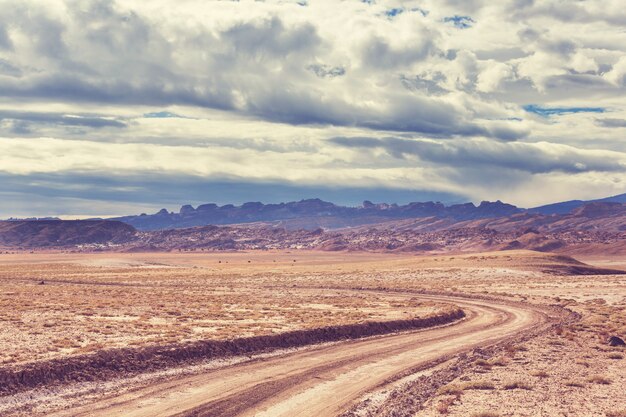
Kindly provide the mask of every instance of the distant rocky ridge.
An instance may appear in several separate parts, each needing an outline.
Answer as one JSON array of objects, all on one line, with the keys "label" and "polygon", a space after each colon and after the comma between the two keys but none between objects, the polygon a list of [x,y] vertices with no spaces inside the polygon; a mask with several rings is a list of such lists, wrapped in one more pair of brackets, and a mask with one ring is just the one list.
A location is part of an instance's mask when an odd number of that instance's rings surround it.
[{"label": "distant rocky ridge", "polygon": [[321,227],[332,229],[377,223],[389,220],[431,217],[450,218],[457,221],[506,216],[522,212],[518,207],[498,201],[492,202],[484,201],[477,206],[471,203],[446,206],[438,202],[417,202],[404,205],[382,203],[377,205],[366,200],[361,207],[340,206],[317,199],[308,199],[303,201],[274,204],[265,204],[258,202],[249,202],[240,206],[228,205],[204,204],[195,208],[190,205],[183,205],[178,213],[168,212],[165,208],[152,215],[127,216],[110,219],[125,222],[141,230],[156,230],[182,228],[198,226],[235,224],[265,222],[284,222],[281,226],[291,229],[314,229]]},{"label": "distant rocky ridge", "polygon": [[626,203],[626,193],[616,196],[590,201],[575,200],[528,209],[524,209],[499,201],[493,202],[483,201],[477,206],[472,203],[458,204],[447,206],[439,202],[415,202],[404,205],[381,203],[375,204],[366,200],[360,207],[351,207],[341,206],[318,199],[309,199],[293,202],[274,204],[265,204],[258,202],[249,202],[239,206],[231,205],[204,204],[195,208],[190,205],[183,205],[177,213],[163,209],[152,215],[147,214],[119,217],[110,220],[118,220],[129,224],[142,231],[184,228],[209,225],[225,225],[255,223],[266,223],[292,230],[304,229],[313,230],[321,227],[326,230],[380,223],[393,220],[427,218],[434,217],[455,222],[504,217],[522,213],[547,215],[554,214],[566,214],[589,203]]},{"label": "distant rocky ridge", "polygon": [[565,214],[570,212],[589,203],[626,203],[626,193],[600,199],[583,201],[584,200],[573,200],[550,204],[533,208],[528,210],[530,213],[551,214]]},{"label": "distant rocky ridge", "polygon": [[316,229],[312,230],[284,228],[281,223],[263,222],[221,226],[214,225],[149,231],[142,231],[119,221],[90,220],[80,221],[22,221],[0,222],[0,248],[28,250],[55,249],[78,251],[223,251],[289,249],[301,249],[335,251],[380,251],[430,253],[472,252],[490,250],[523,249],[574,254],[626,254],[626,204],[614,203],[589,203],[574,210],[570,213],[548,215],[518,211],[511,215],[458,220],[453,217],[442,218],[435,216],[405,219],[384,218],[378,223],[333,230]]}]

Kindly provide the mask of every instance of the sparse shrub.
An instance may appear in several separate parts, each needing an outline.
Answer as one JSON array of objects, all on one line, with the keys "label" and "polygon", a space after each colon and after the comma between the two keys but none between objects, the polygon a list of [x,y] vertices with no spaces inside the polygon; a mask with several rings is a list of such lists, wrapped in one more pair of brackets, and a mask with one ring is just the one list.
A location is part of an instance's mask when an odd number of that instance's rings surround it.
[{"label": "sparse shrub", "polygon": [[617,360],[622,359],[625,357],[621,354],[617,353],[612,353],[608,355],[609,360],[610,359],[614,359]]},{"label": "sparse shrub", "polygon": [[459,397],[457,396],[455,397],[451,397],[445,398],[439,401],[436,408],[439,413],[442,414],[448,414],[449,412],[449,407],[454,404],[454,403]]},{"label": "sparse shrub", "polygon": [[603,376],[599,375],[591,375],[587,380],[588,382],[593,383],[605,385],[611,384],[611,380]]},{"label": "sparse shrub", "polygon": [[531,372],[531,375],[540,378],[546,378],[550,375],[544,370],[536,370]]},{"label": "sparse shrub", "polygon": [[583,366],[588,368],[589,366],[590,368],[590,363],[588,361],[580,360],[576,360],[575,363]]},{"label": "sparse shrub", "polygon": [[489,364],[493,366],[499,366],[504,367],[502,366],[507,366],[508,362],[507,361],[504,357],[497,357],[489,360]]},{"label": "sparse shrub", "polygon": [[472,417],[500,417],[500,414],[493,412],[487,411],[483,411],[481,412],[475,413],[470,416]]},{"label": "sparse shrub", "polygon": [[477,359],[475,362],[475,364],[482,367],[487,367],[485,368],[491,367],[491,365],[488,360],[482,359]]},{"label": "sparse shrub", "polygon": [[614,411],[610,411],[606,413],[606,417],[626,417],[626,409],[622,410]]},{"label": "sparse shrub", "polygon": [[503,386],[504,389],[507,390],[517,389],[532,390],[532,387],[528,384],[522,381],[516,380],[517,381],[512,381],[506,382]]},{"label": "sparse shrub", "polygon": [[571,387],[584,387],[584,383],[580,381],[569,380],[565,382],[565,385]]},{"label": "sparse shrub", "polygon": [[461,395],[463,391],[463,389],[460,385],[456,384],[449,384],[442,387],[437,391],[438,395]]}]

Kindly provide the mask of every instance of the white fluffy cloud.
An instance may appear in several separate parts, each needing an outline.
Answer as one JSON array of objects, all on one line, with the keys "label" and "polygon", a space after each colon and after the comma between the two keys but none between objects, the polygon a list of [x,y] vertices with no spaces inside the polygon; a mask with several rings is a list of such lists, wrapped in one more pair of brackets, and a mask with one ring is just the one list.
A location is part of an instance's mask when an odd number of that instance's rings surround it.
[{"label": "white fluffy cloud", "polygon": [[[581,185],[563,193],[569,199],[623,192],[626,112],[626,34],[623,30],[626,16],[620,1],[543,2],[417,1],[248,1],[232,2],[189,0],[121,1],[88,0],[0,1],[0,148],[0,172],[22,178],[41,173],[63,173],[65,180],[86,171],[104,176],[111,171],[157,176],[166,187],[170,175],[187,175],[213,181],[236,177],[240,181],[269,181],[308,185],[399,188],[457,193],[472,199],[499,198],[523,205],[552,201],[556,195],[548,191],[569,171]],[[411,157],[398,158],[380,148],[357,149],[332,140],[336,138],[396,138],[411,149]],[[546,189],[539,197],[531,190]]]}]

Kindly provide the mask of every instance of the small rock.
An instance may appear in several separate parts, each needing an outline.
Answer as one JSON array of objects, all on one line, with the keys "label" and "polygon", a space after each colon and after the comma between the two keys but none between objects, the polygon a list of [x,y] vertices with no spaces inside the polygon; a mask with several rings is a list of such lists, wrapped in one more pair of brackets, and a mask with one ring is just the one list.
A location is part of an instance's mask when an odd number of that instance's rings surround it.
[{"label": "small rock", "polygon": [[45,281],[43,280],[41,281],[40,281],[38,285],[45,285]]},{"label": "small rock", "polygon": [[626,346],[626,344],[624,341],[624,340],[619,337],[615,336],[611,336],[608,341],[608,343],[609,345],[614,347],[617,346]]}]

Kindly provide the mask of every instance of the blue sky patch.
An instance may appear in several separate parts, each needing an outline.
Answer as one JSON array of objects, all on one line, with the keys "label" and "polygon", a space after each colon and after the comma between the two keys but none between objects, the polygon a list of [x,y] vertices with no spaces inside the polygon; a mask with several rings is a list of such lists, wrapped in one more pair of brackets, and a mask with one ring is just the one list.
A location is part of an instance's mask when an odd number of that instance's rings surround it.
[{"label": "blue sky patch", "polygon": [[453,23],[455,27],[459,28],[460,29],[466,29],[472,27],[475,22],[471,17],[467,16],[462,16],[456,15],[454,16],[446,17],[442,20],[447,23]]},{"label": "blue sky patch", "polygon": [[171,112],[165,111],[160,111],[158,112],[154,112],[146,113],[142,116],[145,118],[183,118],[185,117]]},{"label": "blue sky patch", "polygon": [[389,17],[394,17],[404,12],[404,9],[402,8],[393,8],[386,11],[385,10],[385,15]]},{"label": "blue sky patch", "polygon": [[408,12],[418,12],[424,17],[428,15],[428,11],[425,10],[420,8],[413,8],[409,9],[401,8],[392,8],[385,11],[383,14],[389,18],[393,18],[403,13]]},{"label": "blue sky patch", "polygon": [[536,105],[523,105],[524,110],[528,112],[537,114],[544,117],[547,117],[555,115],[559,115],[575,113],[581,113],[585,112],[590,113],[604,113],[607,109],[600,107],[544,107]]}]

